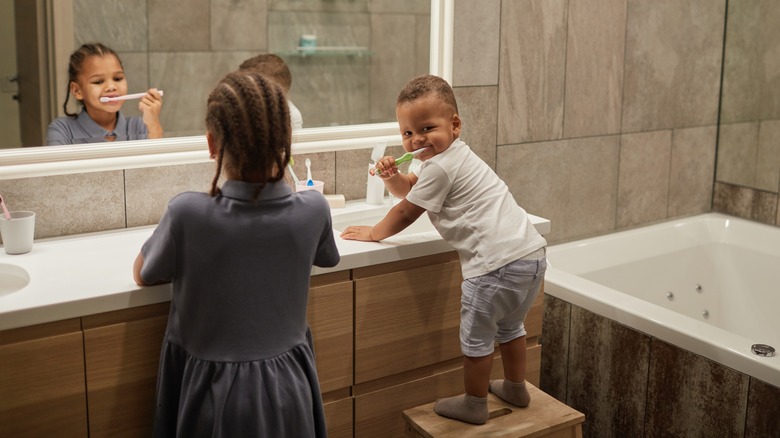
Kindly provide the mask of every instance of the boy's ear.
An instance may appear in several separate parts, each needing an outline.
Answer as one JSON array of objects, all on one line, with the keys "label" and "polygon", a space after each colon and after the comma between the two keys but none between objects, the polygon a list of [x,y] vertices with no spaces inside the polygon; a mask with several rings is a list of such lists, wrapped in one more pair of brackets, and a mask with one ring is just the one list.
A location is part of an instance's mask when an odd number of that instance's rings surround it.
[{"label": "boy's ear", "polygon": [[458,115],[459,114],[453,114],[452,119],[452,125],[454,134],[457,136],[460,134],[461,128],[461,120]]},{"label": "boy's ear", "polygon": [[70,82],[69,86],[71,94],[77,99],[79,100],[83,100],[83,94],[81,89],[79,85],[75,82]]}]

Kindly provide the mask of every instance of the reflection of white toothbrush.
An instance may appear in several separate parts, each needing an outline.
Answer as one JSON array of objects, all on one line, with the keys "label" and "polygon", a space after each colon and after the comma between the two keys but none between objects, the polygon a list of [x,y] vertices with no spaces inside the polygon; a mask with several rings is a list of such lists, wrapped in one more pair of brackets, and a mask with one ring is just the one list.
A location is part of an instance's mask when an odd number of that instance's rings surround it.
[{"label": "reflection of white toothbrush", "polygon": [[[147,92],[131,94],[113,97],[101,97],[100,102],[104,103],[108,102],[128,100],[133,99],[137,99],[141,98],[147,94]],[[162,90],[159,90],[160,97],[164,94]]]}]

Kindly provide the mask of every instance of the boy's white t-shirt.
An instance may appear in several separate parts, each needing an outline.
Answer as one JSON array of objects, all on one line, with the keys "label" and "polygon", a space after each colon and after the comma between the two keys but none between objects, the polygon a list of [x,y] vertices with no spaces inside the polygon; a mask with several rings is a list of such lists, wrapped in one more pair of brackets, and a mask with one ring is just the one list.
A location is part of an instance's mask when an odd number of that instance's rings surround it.
[{"label": "boy's white t-shirt", "polygon": [[290,113],[291,121],[291,126],[293,130],[302,129],[303,125],[302,115],[299,109],[291,102],[293,101],[288,100],[288,105]]},{"label": "boy's white t-shirt", "polygon": [[408,201],[426,210],[433,224],[442,237],[447,242],[459,253],[464,279],[486,274],[546,246],[546,241],[536,230],[525,211],[516,202],[505,184],[485,162],[481,159],[461,139],[456,139],[447,150],[425,161],[415,170],[418,180],[406,197]]}]

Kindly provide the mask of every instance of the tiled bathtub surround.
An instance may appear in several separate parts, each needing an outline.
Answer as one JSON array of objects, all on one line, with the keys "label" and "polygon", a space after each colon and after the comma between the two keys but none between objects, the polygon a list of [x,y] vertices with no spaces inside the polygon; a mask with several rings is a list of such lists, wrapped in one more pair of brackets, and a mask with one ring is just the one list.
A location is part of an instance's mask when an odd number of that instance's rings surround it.
[{"label": "tiled bathtub surround", "polygon": [[541,389],[585,414],[583,435],[587,437],[623,436],[640,437],[673,436],[714,436],[749,437],[776,436],[779,425],[776,414],[780,408],[780,389],[689,352],[644,334],[546,294],[543,323]]}]

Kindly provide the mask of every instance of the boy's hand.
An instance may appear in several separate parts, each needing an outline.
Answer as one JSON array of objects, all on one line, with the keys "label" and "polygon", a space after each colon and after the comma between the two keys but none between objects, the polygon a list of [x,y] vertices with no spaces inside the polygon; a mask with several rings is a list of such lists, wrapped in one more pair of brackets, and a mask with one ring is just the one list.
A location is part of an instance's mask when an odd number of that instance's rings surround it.
[{"label": "boy's hand", "polygon": [[376,164],[374,170],[373,174],[379,176],[382,180],[387,180],[393,177],[397,174],[399,170],[395,163],[395,158],[391,156],[386,156],[379,159]]},{"label": "boy's hand", "polygon": [[372,241],[376,241],[371,235],[372,226],[348,226],[340,235],[341,238],[347,240]]}]

